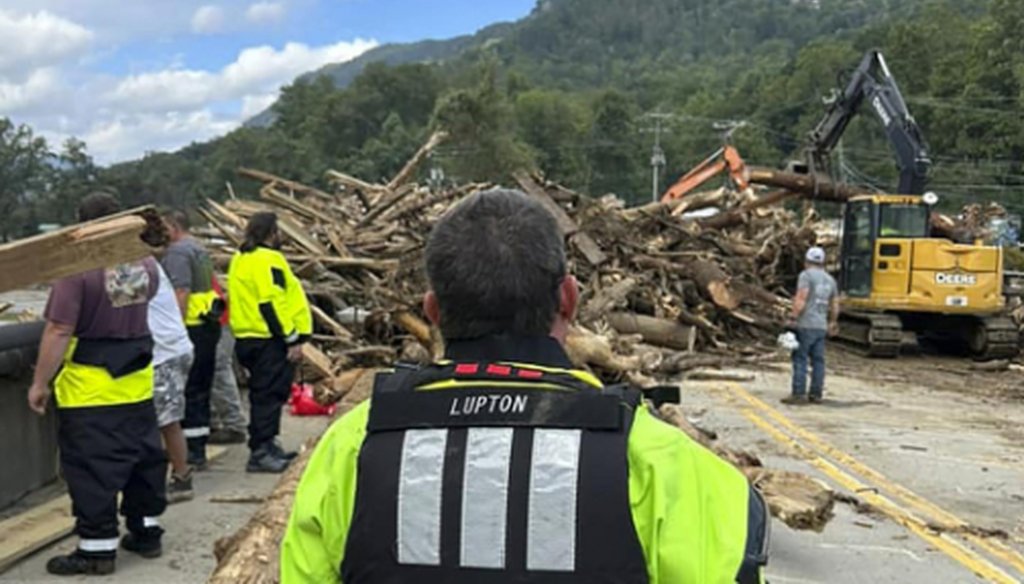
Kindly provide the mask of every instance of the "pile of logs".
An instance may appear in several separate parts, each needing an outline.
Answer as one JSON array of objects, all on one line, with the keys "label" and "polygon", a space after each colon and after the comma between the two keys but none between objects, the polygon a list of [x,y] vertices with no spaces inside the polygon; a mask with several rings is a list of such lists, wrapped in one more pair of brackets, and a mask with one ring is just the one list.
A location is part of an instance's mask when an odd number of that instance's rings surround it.
[{"label": "pile of logs", "polygon": [[[714,364],[709,355],[724,361],[770,353],[788,312],[788,296],[801,267],[804,250],[817,241],[813,226],[778,204],[789,192],[737,193],[724,189],[696,194],[676,202],[628,209],[612,195],[596,200],[522,172],[514,176],[515,186],[552,211],[567,241],[571,269],[582,285],[582,301],[570,352],[608,381],[641,380]],[[414,173],[408,167],[386,184],[373,184],[334,170],[327,174],[336,191],[326,192],[257,170],[240,168],[239,175],[262,182],[259,200],[209,201],[201,211],[212,228],[205,231],[215,259],[225,264],[240,241],[246,220],[258,211],[275,210],[286,241],[282,250],[313,300],[318,348],[307,354],[311,377],[329,394],[341,370],[382,365],[398,358],[422,361],[438,355],[442,348],[436,333],[421,319],[419,306],[427,285],[422,267],[423,251],[431,228],[447,208],[459,200],[492,185],[478,184],[435,190],[407,181]],[[690,219],[687,213],[712,206],[722,211],[714,216]],[[435,137],[409,163],[414,166],[441,139]]]}]

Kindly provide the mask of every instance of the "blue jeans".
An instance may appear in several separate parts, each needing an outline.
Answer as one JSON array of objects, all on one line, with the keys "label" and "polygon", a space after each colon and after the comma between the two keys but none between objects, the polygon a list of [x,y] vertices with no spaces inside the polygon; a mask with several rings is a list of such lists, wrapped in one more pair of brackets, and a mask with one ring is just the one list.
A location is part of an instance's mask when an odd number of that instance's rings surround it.
[{"label": "blue jeans", "polygon": [[799,343],[799,348],[792,353],[793,372],[792,383],[792,395],[797,396],[803,396],[806,392],[808,359],[810,358],[812,373],[810,395],[814,397],[822,397],[825,377],[825,343],[828,331],[811,329],[797,329],[796,333]]}]

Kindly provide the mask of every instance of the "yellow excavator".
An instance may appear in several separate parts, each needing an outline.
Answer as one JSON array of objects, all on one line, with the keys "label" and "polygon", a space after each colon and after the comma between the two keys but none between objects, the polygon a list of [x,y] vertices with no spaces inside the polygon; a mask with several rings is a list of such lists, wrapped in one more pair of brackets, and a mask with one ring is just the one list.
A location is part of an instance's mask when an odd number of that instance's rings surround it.
[{"label": "yellow excavator", "polygon": [[931,223],[932,209],[939,199],[934,193],[923,193],[930,164],[925,143],[880,52],[869,51],[843,91],[834,98],[825,116],[811,134],[806,159],[812,173],[827,168],[829,154],[862,104],[867,103],[885,127],[900,170],[899,192],[908,194],[876,194],[854,197],[844,205],[839,278],[841,301],[840,338],[865,347],[870,356],[897,356],[903,347],[916,344],[919,337],[928,337],[945,343],[954,342],[965,346],[977,359],[1011,358],[1019,353],[1019,333],[1013,321],[1005,314],[1003,248],[975,243],[965,244],[934,236]]},{"label": "yellow excavator", "polygon": [[1003,248],[976,244],[958,244],[948,239],[931,237],[931,209],[938,198],[930,193],[925,195],[865,195],[851,199],[846,205],[841,245],[840,274],[841,305],[840,338],[865,347],[871,356],[897,356],[903,346],[916,344],[918,336],[963,345],[976,357],[984,359],[1015,357],[1019,350],[1019,334],[1015,323],[1005,314]]}]

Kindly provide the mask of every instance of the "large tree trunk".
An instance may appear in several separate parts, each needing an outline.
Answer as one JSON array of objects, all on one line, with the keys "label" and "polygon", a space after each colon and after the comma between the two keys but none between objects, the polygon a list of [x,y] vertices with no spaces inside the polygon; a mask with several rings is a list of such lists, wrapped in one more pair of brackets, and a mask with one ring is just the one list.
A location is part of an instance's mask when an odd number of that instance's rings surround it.
[{"label": "large tree trunk", "polygon": [[867,193],[863,189],[840,183],[833,183],[826,177],[791,173],[762,167],[750,167],[749,181],[753,183],[771,186],[799,193],[806,198],[837,202],[844,202],[853,197]]},{"label": "large tree trunk", "polygon": [[624,312],[616,312],[607,315],[608,323],[621,334],[640,334],[646,343],[653,345],[692,352],[696,338],[696,327],[683,325],[671,320]]},{"label": "large tree trunk", "polygon": [[733,310],[739,306],[741,300],[735,292],[729,286],[730,277],[714,262],[702,260],[695,260],[686,264],[693,278],[698,285],[717,306],[729,310]]}]

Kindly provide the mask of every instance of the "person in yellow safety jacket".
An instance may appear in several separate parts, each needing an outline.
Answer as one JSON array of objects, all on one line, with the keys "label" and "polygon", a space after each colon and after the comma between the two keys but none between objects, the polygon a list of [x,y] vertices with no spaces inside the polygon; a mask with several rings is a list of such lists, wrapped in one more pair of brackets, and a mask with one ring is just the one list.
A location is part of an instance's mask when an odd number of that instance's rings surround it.
[{"label": "person in yellow safety jacket", "polygon": [[193,345],[193,359],[185,388],[186,406],[185,417],[181,423],[188,447],[188,464],[202,471],[207,465],[206,446],[210,432],[210,414],[211,390],[216,368],[216,350],[221,334],[220,318],[225,308],[224,302],[213,288],[213,263],[204,246],[189,233],[189,218],[183,211],[171,211],[163,217],[169,231],[171,242],[161,260],[162,265],[172,283],[190,340]]},{"label": "person in yellow safety jacket", "polygon": [[[112,574],[118,545],[118,493],[129,533],[121,540],[121,547],[149,558],[160,556],[162,532],[157,518],[165,509],[167,459],[162,446],[153,399],[153,342],[147,320],[148,302],[157,293],[158,267],[152,257],[63,278],[53,285],[44,314],[46,321],[28,401],[30,408],[43,416],[51,394],[49,383],[56,376],[55,385],[61,470],[71,499],[78,545],[72,553],[51,558],[45,568],[53,575]],[[119,212],[118,202],[108,193],[95,193],[84,198],[78,209],[79,221],[88,221]]]},{"label": "person in yellow safety jacket", "polygon": [[230,325],[236,340],[235,351],[240,363],[249,371],[250,402],[251,406],[248,443],[251,453],[247,466],[249,472],[282,472],[295,456],[295,452],[285,452],[277,442],[283,405],[287,402],[297,363],[302,360],[302,344],[308,340],[312,332],[312,319],[308,303],[300,282],[293,274],[284,256],[276,249],[281,244],[276,215],[272,213],[258,213],[253,215],[245,229],[245,240],[231,260],[227,284],[231,302]]},{"label": "person in yellow safety jacket", "polygon": [[298,486],[280,557],[282,583],[388,584],[401,582],[492,583],[760,583],[766,562],[769,518],[764,501],[738,470],[663,421],[634,388],[603,385],[589,373],[574,369],[563,347],[580,296],[575,278],[568,274],[563,240],[554,217],[535,201],[518,191],[494,190],[468,197],[438,222],[426,247],[426,269],[431,289],[424,298],[424,313],[439,327],[446,343],[446,360],[425,367],[400,367],[376,377],[372,397],[338,419],[316,446]]}]

